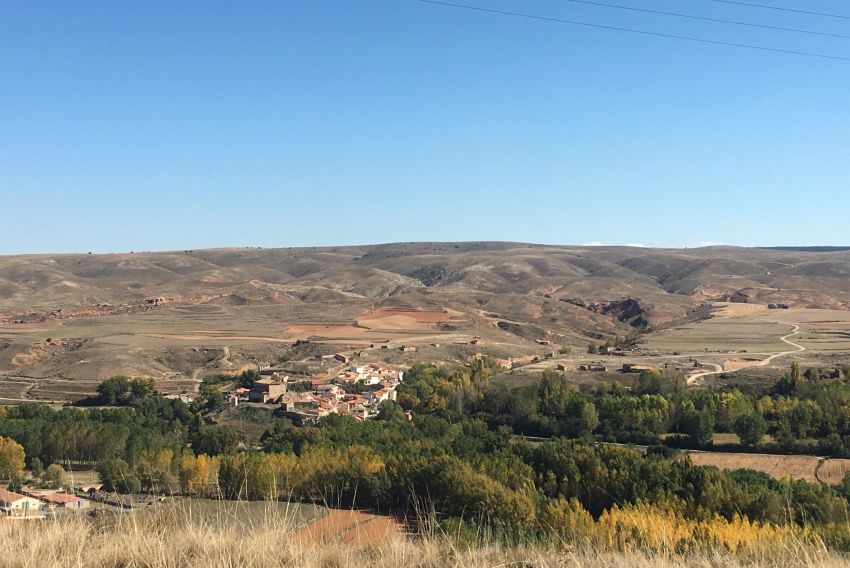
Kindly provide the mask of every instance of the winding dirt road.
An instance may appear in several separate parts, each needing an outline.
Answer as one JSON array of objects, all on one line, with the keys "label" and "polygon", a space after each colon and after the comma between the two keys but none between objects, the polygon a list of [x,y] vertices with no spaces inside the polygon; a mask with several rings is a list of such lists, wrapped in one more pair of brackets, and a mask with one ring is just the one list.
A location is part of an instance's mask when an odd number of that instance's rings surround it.
[{"label": "winding dirt road", "polygon": [[[792,332],[779,338],[779,340],[795,348],[793,350],[776,353],[770,355],[764,359],[740,364],[737,370],[755,367],[761,367],[769,365],[771,362],[778,358],[805,351],[805,347],[790,340],[789,338],[799,334],[800,325],[792,324]],[[697,384],[702,381],[705,377],[719,375],[726,372],[721,365],[713,364],[709,364],[717,369],[713,371],[703,372],[688,377],[687,382],[689,386]],[[783,322],[772,322],[775,323],[785,323]]]}]

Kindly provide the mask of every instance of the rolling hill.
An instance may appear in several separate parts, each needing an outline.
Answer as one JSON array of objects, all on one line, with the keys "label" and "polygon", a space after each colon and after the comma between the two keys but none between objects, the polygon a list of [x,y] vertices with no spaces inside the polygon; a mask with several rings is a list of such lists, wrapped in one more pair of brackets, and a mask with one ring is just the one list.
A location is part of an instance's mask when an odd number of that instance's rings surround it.
[{"label": "rolling hill", "polygon": [[[30,255],[0,257],[0,373],[33,378],[98,379],[120,371],[158,376],[197,374],[199,364],[206,372],[274,358],[281,343],[312,337],[310,325],[326,325],[314,338],[338,345],[412,340],[463,344],[482,336],[500,357],[530,353],[537,340],[547,339],[558,345],[579,346],[601,335],[658,329],[705,314],[706,305],[717,300],[845,310],[850,308],[850,250],[764,249],[721,247],[690,249],[558,246],[495,242],[467,243],[403,243],[369,246],[269,249],[217,249],[146,253]],[[446,321],[386,332],[387,326],[363,327],[358,317],[384,307],[451,311],[454,315]],[[461,349],[440,355],[448,359],[469,356]],[[198,349],[212,349],[214,355],[198,358]]]}]

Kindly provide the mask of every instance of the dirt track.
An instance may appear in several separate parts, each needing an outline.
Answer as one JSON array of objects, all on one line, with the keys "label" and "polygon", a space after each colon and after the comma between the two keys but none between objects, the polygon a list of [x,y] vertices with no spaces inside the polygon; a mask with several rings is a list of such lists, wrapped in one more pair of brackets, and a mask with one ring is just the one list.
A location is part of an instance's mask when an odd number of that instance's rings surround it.
[{"label": "dirt track", "polygon": [[801,352],[806,351],[805,347],[789,340],[790,337],[799,334],[800,326],[793,323],[793,332],[779,338],[783,342],[796,348],[797,349],[772,354],[762,360],[744,360],[740,359],[727,361],[728,365],[724,363],[723,368],[719,370],[699,373],[688,377],[687,382],[688,385],[693,385],[705,378],[705,377],[717,375],[730,371],[736,371],[748,368],[768,366],[774,360],[781,357]]}]

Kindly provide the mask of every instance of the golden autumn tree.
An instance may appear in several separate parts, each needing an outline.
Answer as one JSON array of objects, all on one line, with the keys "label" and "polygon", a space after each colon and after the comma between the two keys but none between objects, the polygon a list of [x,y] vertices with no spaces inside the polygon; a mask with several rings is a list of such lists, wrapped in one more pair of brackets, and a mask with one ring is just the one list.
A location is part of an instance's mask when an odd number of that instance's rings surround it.
[{"label": "golden autumn tree", "polygon": [[25,463],[25,452],[23,447],[14,440],[0,436],[0,482],[9,483],[19,480],[23,475]]}]

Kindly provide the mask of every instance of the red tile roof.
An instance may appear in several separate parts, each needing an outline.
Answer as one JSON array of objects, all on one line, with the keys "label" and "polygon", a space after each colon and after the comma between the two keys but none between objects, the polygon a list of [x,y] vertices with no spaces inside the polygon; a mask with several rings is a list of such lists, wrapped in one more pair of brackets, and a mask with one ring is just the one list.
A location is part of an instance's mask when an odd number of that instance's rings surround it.
[{"label": "red tile roof", "polygon": [[12,492],[0,489],[0,503],[4,504],[8,504],[25,498],[25,496]]},{"label": "red tile roof", "polygon": [[51,494],[47,494],[41,497],[41,499],[50,503],[60,504],[64,504],[78,502],[84,500],[76,496],[64,493],[53,493]]}]

